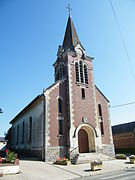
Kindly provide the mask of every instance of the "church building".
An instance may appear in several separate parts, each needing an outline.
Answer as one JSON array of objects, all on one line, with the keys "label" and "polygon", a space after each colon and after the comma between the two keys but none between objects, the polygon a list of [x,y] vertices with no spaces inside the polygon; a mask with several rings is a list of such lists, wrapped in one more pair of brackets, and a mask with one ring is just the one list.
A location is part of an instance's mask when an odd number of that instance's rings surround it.
[{"label": "church building", "polygon": [[59,157],[67,157],[72,160],[82,155],[89,154],[95,155],[100,154],[110,157],[114,157],[114,146],[113,142],[109,111],[109,101],[94,83],[93,74],[93,58],[86,55],[85,50],[79,39],[74,25],[71,16],[69,15],[68,21],[62,46],[59,46],[56,60],[53,65],[54,66],[55,82],[47,88],[43,90],[43,94],[39,95],[31,102],[15,117],[10,122],[11,126],[11,139],[10,148],[21,154],[40,158],[45,161],[54,161]]}]

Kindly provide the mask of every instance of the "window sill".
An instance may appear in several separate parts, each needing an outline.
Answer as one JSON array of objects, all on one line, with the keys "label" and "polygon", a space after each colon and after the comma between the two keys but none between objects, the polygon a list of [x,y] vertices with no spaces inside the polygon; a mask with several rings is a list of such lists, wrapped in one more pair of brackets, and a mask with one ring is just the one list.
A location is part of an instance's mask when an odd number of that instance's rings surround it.
[{"label": "window sill", "polygon": [[74,83],[78,86],[83,86],[87,88],[88,88],[88,84],[77,82]]},{"label": "window sill", "polygon": [[86,99],[82,97],[81,99],[84,100]]},{"label": "window sill", "polygon": [[62,137],[63,135],[64,134],[61,134],[57,135],[57,137]]}]

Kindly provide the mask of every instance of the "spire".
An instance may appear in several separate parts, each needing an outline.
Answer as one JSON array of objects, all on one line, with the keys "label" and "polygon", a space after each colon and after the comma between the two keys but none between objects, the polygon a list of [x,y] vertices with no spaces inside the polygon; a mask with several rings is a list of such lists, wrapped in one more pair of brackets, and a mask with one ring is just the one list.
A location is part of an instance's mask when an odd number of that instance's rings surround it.
[{"label": "spire", "polygon": [[74,47],[79,43],[79,39],[74,26],[71,16],[69,14],[69,16],[66,29],[64,38],[63,45],[64,50],[71,49],[69,50],[74,50]]}]

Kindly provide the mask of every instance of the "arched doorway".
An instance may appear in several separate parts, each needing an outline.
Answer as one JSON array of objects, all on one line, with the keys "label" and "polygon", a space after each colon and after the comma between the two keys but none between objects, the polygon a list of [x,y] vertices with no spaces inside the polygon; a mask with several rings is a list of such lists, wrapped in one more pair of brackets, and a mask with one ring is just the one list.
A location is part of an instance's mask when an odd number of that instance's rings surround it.
[{"label": "arched doorway", "polygon": [[89,151],[88,137],[88,135],[86,131],[84,129],[80,129],[78,133],[78,141],[79,149],[79,153],[88,153]]}]

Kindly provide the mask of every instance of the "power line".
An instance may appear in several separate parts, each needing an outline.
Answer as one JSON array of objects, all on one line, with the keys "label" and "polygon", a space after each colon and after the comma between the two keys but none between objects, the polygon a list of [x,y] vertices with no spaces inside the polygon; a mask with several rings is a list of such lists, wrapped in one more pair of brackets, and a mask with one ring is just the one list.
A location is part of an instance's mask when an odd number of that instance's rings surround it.
[{"label": "power line", "polygon": [[115,108],[123,106],[132,105],[130,104],[135,104],[135,102],[128,102],[130,103],[121,104],[109,107],[111,108]]},{"label": "power line", "polygon": [[135,77],[134,72],[132,66],[131,60],[128,53],[125,41],[124,40],[121,30],[118,20],[116,14],[112,1],[113,0],[110,0],[111,7],[115,18],[118,29],[122,43],[125,50],[125,51],[128,61],[131,73],[133,77],[133,78],[135,82]]}]

